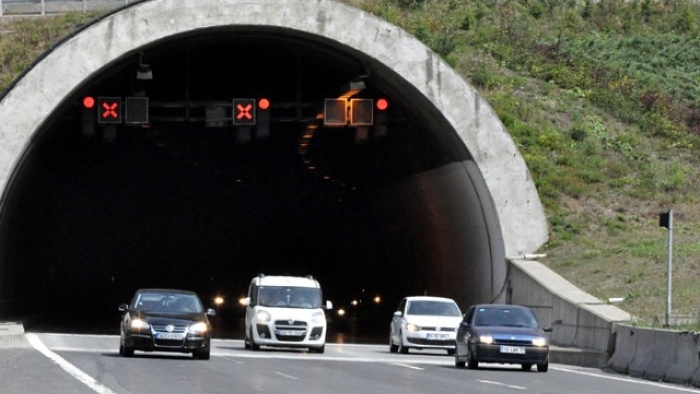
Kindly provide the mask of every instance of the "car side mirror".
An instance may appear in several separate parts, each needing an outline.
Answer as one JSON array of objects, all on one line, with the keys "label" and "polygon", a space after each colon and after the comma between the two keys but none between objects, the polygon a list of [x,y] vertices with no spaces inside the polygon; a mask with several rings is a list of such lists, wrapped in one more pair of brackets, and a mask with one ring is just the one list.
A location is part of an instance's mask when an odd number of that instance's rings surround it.
[{"label": "car side mirror", "polygon": [[330,301],[328,299],[325,303],[325,309],[328,310],[332,310],[333,308],[333,303]]},{"label": "car side mirror", "polygon": [[216,309],[208,308],[206,314],[209,316],[213,317],[217,315]]},{"label": "car side mirror", "polygon": [[395,317],[402,317],[403,313],[400,311],[395,311],[394,314]]},{"label": "car side mirror", "polygon": [[121,312],[125,312],[129,310],[129,305],[125,303],[124,304],[120,304],[118,307],[118,310]]},{"label": "car side mirror", "polygon": [[251,302],[251,301],[250,297],[245,297],[241,303],[244,307],[250,306]]},{"label": "car side mirror", "polygon": [[552,327],[547,327],[543,328],[543,331],[546,332],[550,333],[554,330],[553,329]]}]

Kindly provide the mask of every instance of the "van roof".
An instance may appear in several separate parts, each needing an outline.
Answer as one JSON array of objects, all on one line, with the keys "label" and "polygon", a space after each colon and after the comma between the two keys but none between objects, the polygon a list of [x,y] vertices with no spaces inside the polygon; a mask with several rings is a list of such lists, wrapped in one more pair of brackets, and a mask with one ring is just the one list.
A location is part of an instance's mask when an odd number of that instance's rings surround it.
[{"label": "van roof", "polygon": [[258,276],[253,279],[254,283],[257,279],[257,284],[260,286],[286,286],[303,287],[316,288],[320,287],[319,283],[311,277],[282,276]]}]

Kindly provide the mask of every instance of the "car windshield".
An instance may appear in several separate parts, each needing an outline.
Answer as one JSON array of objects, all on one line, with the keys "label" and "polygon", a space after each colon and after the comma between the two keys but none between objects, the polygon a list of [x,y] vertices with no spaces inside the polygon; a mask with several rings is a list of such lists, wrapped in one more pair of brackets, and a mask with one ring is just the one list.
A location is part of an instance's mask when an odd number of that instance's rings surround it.
[{"label": "car windshield", "polygon": [[408,315],[419,315],[442,316],[460,316],[460,312],[456,304],[449,302],[424,300],[422,301],[410,301],[407,312]]},{"label": "car windshield", "polygon": [[537,328],[539,325],[533,313],[529,310],[521,309],[499,308],[479,308],[476,312],[474,324],[478,326],[492,326],[515,327]]},{"label": "car windshield", "polygon": [[191,294],[171,293],[149,292],[142,292],[137,295],[132,307],[133,309],[141,311],[161,312],[168,313],[203,313],[203,307],[197,296]]},{"label": "car windshield", "polygon": [[320,289],[315,288],[295,287],[271,287],[259,287],[258,292],[258,304],[262,306],[273,307],[286,307],[308,309],[316,309],[321,307],[321,294]]}]

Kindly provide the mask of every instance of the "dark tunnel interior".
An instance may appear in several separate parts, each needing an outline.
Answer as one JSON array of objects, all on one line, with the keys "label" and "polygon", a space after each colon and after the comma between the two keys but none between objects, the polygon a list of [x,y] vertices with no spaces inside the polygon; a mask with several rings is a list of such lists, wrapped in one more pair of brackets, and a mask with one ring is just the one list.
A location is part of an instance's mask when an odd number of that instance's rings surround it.
[{"label": "dark tunnel interior", "polygon": [[[357,334],[381,333],[383,341],[393,311],[402,296],[426,293],[430,265],[389,252],[418,242],[400,228],[388,235],[386,219],[379,209],[386,189],[418,174],[468,159],[466,147],[454,143],[454,131],[443,129],[428,119],[402,93],[402,88],[373,74],[371,58],[279,32],[257,33],[221,30],[170,38],[128,55],[76,88],[70,99],[38,130],[5,194],[0,229],[2,244],[3,315],[23,319],[27,328],[118,332],[118,304],[129,300],[135,290],[142,287],[171,287],[195,290],[207,305],[219,294],[226,299],[217,316],[219,333],[238,333],[242,309],[237,305],[252,277],[259,273],[315,276],[336,308],[349,308],[351,300],[360,300],[365,309],[359,312],[368,321]],[[355,98],[387,99],[390,107],[366,130],[350,127],[324,127],[318,120],[325,98],[339,97],[348,81],[360,79],[367,85]],[[129,97],[145,93],[150,103],[150,124],[84,127],[82,97]],[[270,99],[270,125],[267,137],[255,127],[248,129],[232,127],[232,98]],[[153,80],[142,81],[135,78],[139,63],[151,65]],[[221,110],[225,107],[226,121],[206,117]]]}]

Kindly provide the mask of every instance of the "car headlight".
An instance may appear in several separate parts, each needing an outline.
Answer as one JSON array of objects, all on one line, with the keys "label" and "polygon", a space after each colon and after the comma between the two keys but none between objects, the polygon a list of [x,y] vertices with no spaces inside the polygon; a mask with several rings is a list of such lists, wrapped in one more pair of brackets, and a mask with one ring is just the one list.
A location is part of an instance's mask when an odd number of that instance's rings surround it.
[{"label": "car headlight", "polygon": [[256,317],[256,321],[259,323],[267,323],[271,321],[271,317],[270,313],[264,310],[261,310],[257,312]]},{"label": "car headlight", "polygon": [[320,324],[324,322],[325,320],[325,314],[321,311],[317,311],[313,313],[311,317],[311,320],[313,324]]},{"label": "car headlight", "polygon": [[480,335],[479,338],[479,342],[485,344],[489,344],[493,343],[493,337],[490,335]]},{"label": "car headlight", "polygon": [[144,329],[148,329],[150,326],[148,323],[140,319],[132,319],[130,325],[131,329],[138,330]]},{"label": "car headlight", "polygon": [[532,340],[532,344],[535,346],[539,347],[543,347],[547,345],[547,339],[542,337],[537,337]]},{"label": "car headlight", "polygon": [[417,325],[412,323],[408,323],[406,326],[407,331],[413,332],[418,331],[420,331],[420,326]]},{"label": "car headlight", "polygon": [[199,322],[194,324],[193,324],[189,327],[189,331],[193,333],[199,333],[197,334],[205,333],[208,329],[207,325],[203,322]]}]

